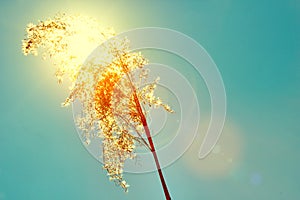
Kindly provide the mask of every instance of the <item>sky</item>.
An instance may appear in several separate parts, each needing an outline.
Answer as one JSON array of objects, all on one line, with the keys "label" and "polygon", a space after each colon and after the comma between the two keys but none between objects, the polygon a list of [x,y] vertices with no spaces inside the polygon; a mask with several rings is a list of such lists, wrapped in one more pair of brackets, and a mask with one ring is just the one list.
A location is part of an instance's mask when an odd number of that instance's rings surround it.
[{"label": "sky", "polygon": [[125,193],[109,181],[101,165],[82,145],[74,124],[71,108],[61,108],[60,104],[66,96],[67,87],[57,85],[51,65],[37,57],[22,55],[21,42],[25,34],[25,28],[28,23],[54,16],[57,12],[78,13],[96,18],[106,26],[114,27],[117,33],[139,27],[160,27],[172,29],[183,33],[192,38],[204,47],[218,67],[224,83],[227,99],[227,114],[223,133],[211,154],[200,160],[196,156],[208,122],[210,109],[209,96],[202,78],[193,75],[193,68],[188,68],[186,63],[167,56],[162,52],[148,53],[157,61],[165,60],[172,67],[186,76],[195,90],[202,113],[197,137],[191,147],[175,162],[163,169],[172,199],[211,200],[219,199],[226,200],[251,199],[264,200],[299,199],[300,169],[299,153],[300,111],[300,0],[275,1],[267,0],[240,1],[228,0],[193,0],[187,1],[155,0],[151,1],[141,0],[126,1],[122,0],[102,1],[98,0],[68,1],[3,0],[0,7],[1,47],[0,88],[1,94],[0,115],[0,200],[34,199],[104,199],[164,199],[158,176],[155,172],[139,174],[126,173],[125,176],[130,185],[129,193]]}]

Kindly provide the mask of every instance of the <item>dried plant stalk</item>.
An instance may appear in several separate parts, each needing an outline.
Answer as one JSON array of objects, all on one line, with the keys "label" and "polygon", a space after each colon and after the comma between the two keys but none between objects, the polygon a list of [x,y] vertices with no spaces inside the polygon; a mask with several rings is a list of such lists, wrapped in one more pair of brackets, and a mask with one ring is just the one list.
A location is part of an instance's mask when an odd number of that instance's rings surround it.
[{"label": "dried plant stalk", "polygon": [[[122,39],[114,38],[105,43],[102,42],[115,35],[112,30],[100,28],[95,21],[85,17],[79,16],[68,16],[63,14],[59,14],[52,19],[41,21],[36,25],[30,24],[27,27],[27,38],[23,40],[22,48],[24,55],[32,54],[37,55],[42,46],[43,58],[49,57],[57,68],[56,75],[60,84],[63,80],[63,76],[67,75],[71,81],[70,94],[62,105],[66,106],[78,99],[81,103],[82,107],[82,111],[80,115],[76,116],[76,123],[83,133],[83,138],[87,146],[95,136],[102,138],[102,145],[104,168],[107,172],[109,178],[127,191],[129,186],[123,177],[123,173],[124,163],[126,159],[134,159],[136,146],[141,144],[152,151],[162,185],[167,200],[170,196],[161,169],[147,122],[146,117],[151,106],[157,107],[161,106],[168,112],[173,112],[173,110],[159,98],[154,96],[154,92],[158,79],[151,84],[144,86],[142,84],[147,78],[148,71],[143,68],[148,62],[140,52],[129,52],[129,42],[126,38]],[[102,50],[101,61],[92,59],[82,64],[82,55],[71,48],[75,38],[77,43],[79,38],[86,38],[90,38],[92,43],[101,44]],[[139,78],[137,79],[133,72],[137,73]],[[143,134],[147,136],[147,141],[143,138]],[[89,30],[83,34],[81,30]],[[77,27],[79,23],[84,27]]]}]

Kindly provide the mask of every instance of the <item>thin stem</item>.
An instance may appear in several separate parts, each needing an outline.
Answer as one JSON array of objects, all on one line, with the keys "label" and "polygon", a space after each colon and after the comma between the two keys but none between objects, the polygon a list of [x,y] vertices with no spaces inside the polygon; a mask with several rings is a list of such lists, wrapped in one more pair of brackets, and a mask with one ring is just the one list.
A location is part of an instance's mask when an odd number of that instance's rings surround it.
[{"label": "thin stem", "polygon": [[[139,137],[142,141],[143,142],[137,141],[139,142],[146,146],[151,152],[151,148],[148,144],[144,139],[141,134],[140,132],[139,134],[139,132],[132,124],[128,122],[129,121],[125,119],[125,118],[118,114],[114,114],[123,120],[126,124],[132,127],[139,136]],[[138,138],[137,136],[136,138]]]},{"label": "thin stem", "polygon": [[153,155],[157,169],[161,182],[164,192],[166,199],[167,200],[171,200],[171,198],[165,181],[160,165],[157,154],[155,148],[150,132],[146,119],[142,111],[141,106],[135,91],[134,92],[134,99],[139,113],[148,139],[150,147],[151,147],[151,151]]},{"label": "thin stem", "polygon": [[144,129],[146,133],[151,150],[152,153],[155,161],[156,166],[159,176],[163,189],[165,196],[166,200],[171,200],[171,197],[167,187],[167,185],[162,172],[158,158],[155,148],[150,132],[147,122],[140,103],[136,93],[136,89],[131,80],[127,66],[122,63],[122,66],[127,77],[130,83],[133,94],[134,100],[143,125]]}]

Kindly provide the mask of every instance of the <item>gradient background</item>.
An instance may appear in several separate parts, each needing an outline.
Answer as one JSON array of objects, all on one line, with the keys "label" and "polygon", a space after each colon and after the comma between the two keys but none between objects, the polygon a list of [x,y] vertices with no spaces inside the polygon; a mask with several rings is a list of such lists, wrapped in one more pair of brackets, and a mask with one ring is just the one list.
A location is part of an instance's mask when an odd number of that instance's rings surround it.
[{"label": "gradient background", "polygon": [[213,153],[203,160],[197,160],[198,146],[201,136],[184,156],[164,171],[173,199],[180,199],[265,200],[300,199],[300,125],[300,6],[300,0],[284,0],[280,1],[262,0],[243,1],[225,0],[174,1],[168,0],[113,1],[108,2],[94,1],[23,0],[13,1],[3,0],[1,4],[0,12],[1,38],[1,57],[0,80],[1,90],[0,109],[1,113],[0,124],[0,200],[34,199],[164,199],[157,173],[140,174],[124,174],[131,186],[129,193],[125,194],[111,182],[107,181],[106,172],[101,169],[100,163],[90,156],[80,143],[73,121],[71,109],[64,109],[59,106],[66,95],[66,87],[59,88],[53,75],[53,70],[38,58],[22,56],[20,47],[26,24],[52,16],[59,11],[71,13],[80,13],[94,17],[113,27],[119,32],[138,27],[155,26],[170,28],[184,33],[193,38],[207,50],[218,66],[223,78],[227,92],[228,104],[227,120],[223,134]]}]

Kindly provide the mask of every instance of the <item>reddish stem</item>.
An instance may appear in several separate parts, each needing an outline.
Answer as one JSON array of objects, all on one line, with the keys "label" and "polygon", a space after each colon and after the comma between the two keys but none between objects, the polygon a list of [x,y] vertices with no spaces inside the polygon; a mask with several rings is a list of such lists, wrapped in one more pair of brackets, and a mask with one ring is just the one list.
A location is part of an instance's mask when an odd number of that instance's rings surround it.
[{"label": "reddish stem", "polygon": [[133,92],[134,100],[136,104],[137,109],[141,119],[146,135],[148,139],[151,150],[152,153],[154,158],[157,169],[163,189],[166,199],[167,200],[171,200],[171,196],[170,195],[164,178],[160,165],[157,154],[155,148],[150,132],[147,122],[138,98],[136,92],[136,90],[134,86],[128,73],[129,70],[128,70],[127,66],[122,63],[122,66],[127,77],[131,85],[132,90]]},{"label": "reddish stem", "polygon": [[144,129],[146,133],[146,135],[148,139],[151,150],[152,153],[154,158],[157,169],[160,179],[164,192],[166,199],[167,200],[171,200],[171,198],[165,181],[160,165],[157,154],[155,148],[150,132],[146,119],[144,115],[139,101],[135,91],[134,90],[133,96],[134,94],[134,98],[137,108],[137,109],[140,115],[142,123],[143,123]]}]

